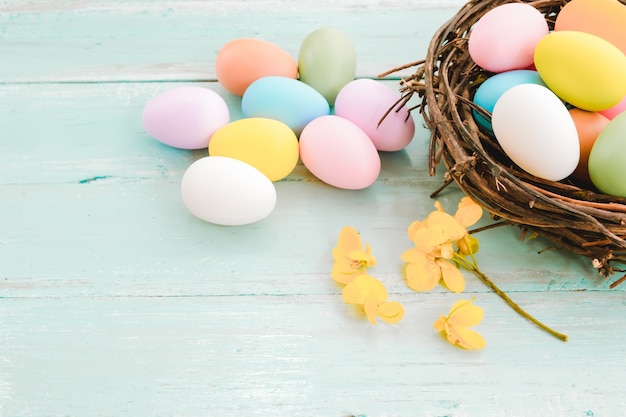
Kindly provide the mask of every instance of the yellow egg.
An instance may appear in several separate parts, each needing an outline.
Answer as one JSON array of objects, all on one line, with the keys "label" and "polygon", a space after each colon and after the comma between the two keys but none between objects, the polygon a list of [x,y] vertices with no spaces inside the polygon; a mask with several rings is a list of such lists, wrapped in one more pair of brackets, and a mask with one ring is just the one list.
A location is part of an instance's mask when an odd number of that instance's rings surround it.
[{"label": "yellow egg", "polygon": [[299,156],[299,145],[296,135],[290,127],[277,120],[265,118],[245,118],[230,123],[217,130],[210,139],[208,150],[210,156],[222,156],[240,160],[256,168],[264,174],[272,181],[280,180],[290,174],[296,166]]},{"label": "yellow egg", "polygon": [[610,108],[619,102],[626,94],[626,57],[622,51],[609,42],[597,36],[587,33],[575,31],[559,31],[547,35],[537,44],[534,55],[535,65],[542,79],[549,88],[563,100],[580,109],[591,111],[600,111]]}]

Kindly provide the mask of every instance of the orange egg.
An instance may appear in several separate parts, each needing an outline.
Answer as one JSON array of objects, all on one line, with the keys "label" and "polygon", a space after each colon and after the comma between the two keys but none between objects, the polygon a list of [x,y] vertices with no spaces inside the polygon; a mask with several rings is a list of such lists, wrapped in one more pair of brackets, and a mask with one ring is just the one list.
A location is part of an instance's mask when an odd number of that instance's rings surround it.
[{"label": "orange egg", "polygon": [[608,41],[617,47],[626,55],[626,6],[617,0],[572,0],[563,7],[557,16],[555,23],[555,31],[579,31],[589,33],[600,37]]},{"label": "orange egg", "polygon": [[297,62],[287,51],[272,43],[260,39],[242,38],[231,41],[222,47],[217,56],[215,65],[216,75],[218,80],[226,90],[241,97],[249,85],[260,78],[267,76],[281,76],[296,79],[298,74]]},{"label": "orange egg", "polygon": [[575,124],[579,139],[580,147],[580,159],[578,164],[571,177],[579,181],[587,183],[591,183],[588,171],[588,165],[589,155],[594,144],[598,136],[602,130],[609,122],[608,118],[597,112],[591,112],[572,107],[569,112]]}]

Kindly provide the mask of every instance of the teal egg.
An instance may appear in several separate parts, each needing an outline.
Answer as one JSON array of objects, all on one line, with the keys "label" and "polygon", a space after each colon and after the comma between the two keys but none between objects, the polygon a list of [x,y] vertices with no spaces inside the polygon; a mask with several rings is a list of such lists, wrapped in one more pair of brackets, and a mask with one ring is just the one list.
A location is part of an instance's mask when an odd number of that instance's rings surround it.
[{"label": "teal egg", "polygon": [[622,112],[609,122],[600,133],[593,146],[589,155],[588,168],[590,178],[593,184],[602,192],[609,195],[621,197],[626,197],[626,127],[626,112]]},{"label": "teal egg", "polygon": [[322,94],[332,107],[340,90],[356,77],[356,52],[353,42],[344,32],[334,28],[321,28],[310,33],[302,42],[298,56],[299,80],[309,85]]},{"label": "teal egg", "polygon": [[[529,70],[514,70],[500,73],[490,77],[479,86],[474,95],[474,103],[491,113],[497,101],[506,91],[515,86],[521,84],[537,84],[545,87],[546,86],[539,75],[537,71]],[[477,111],[473,112],[474,119],[479,126],[487,130],[488,132],[493,133],[491,122]]]}]

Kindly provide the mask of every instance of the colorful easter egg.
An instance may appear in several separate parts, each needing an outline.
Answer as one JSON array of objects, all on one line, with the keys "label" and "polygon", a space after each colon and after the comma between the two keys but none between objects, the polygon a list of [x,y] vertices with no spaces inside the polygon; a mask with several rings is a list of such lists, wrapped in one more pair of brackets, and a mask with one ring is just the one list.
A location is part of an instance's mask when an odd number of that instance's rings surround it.
[{"label": "colorful easter egg", "polygon": [[307,35],[300,47],[298,58],[299,75],[301,81],[311,86],[323,95],[331,106],[334,105],[335,99],[341,88],[354,79],[356,74],[356,51],[353,43],[346,33],[334,28],[320,28]]},{"label": "colorful easter egg", "polygon": [[276,205],[276,191],[272,182],[261,172],[247,163],[231,158],[216,156],[207,156],[196,161],[185,171],[181,185],[181,193],[184,204],[193,215],[205,221],[221,225],[242,225],[257,222],[270,215]]},{"label": "colorful easter egg", "polygon": [[351,121],[363,130],[374,144],[377,150],[384,151],[395,151],[403,149],[412,141],[415,131],[414,121],[407,108],[389,111],[401,98],[400,94],[390,88],[382,82],[370,79],[358,79],[350,82],[341,89],[335,101],[334,114]]},{"label": "colorful easter egg", "polygon": [[245,118],[227,124],[214,133],[208,148],[209,155],[229,157],[248,163],[260,171],[272,181],[280,180],[292,172],[298,162],[299,148],[297,137],[291,128],[278,120],[263,118]]},{"label": "colorful easter egg", "polygon": [[279,120],[288,126],[298,135],[309,122],[318,117],[330,114],[330,107],[325,98],[316,90],[310,86],[298,80],[285,77],[270,76],[259,79],[254,82],[246,89],[241,101],[242,112],[245,117],[258,117]]},{"label": "colorful easter egg", "polygon": [[480,17],[473,27],[469,35],[468,50],[474,62],[482,68],[492,72],[500,72],[518,69],[525,69],[533,65],[533,56],[535,47],[540,40],[549,33],[549,28],[543,15],[537,9],[530,5],[522,3],[509,3],[495,7]]},{"label": "colorful easter egg", "polygon": [[242,96],[249,85],[258,79],[267,76],[281,76],[296,79],[298,75],[297,61],[286,51],[273,43],[258,39],[242,38],[233,40],[222,47],[218,53],[215,64],[216,75],[218,80],[226,90],[237,96]]},{"label": "colorful easter egg", "polygon": [[621,197],[626,197],[626,162],[626,139],[626,112],[622,112],[609,122],[599,135],[594,144],[590,153],[588,165],[589,175],[593,184],[602,192],[606,194]]},{"label": "colorful easter egg", "polygon": [[181,149],[202,149],[207,147],[211,137],[215,131],[229,122],[230,116],[228,106],[220,95],[210,89],[194,86],[185,86],[171,89],[161,93],[147,102],[142,112],[142,123],[147,133],[164,144]]},{"label": "colorful easter egg", "polygon": [[374,145],[365,132],[356,125],[348,120],[335,115],[329,115],[317,118],[308,124],[301,133],[299,144],[301,160],[311,173],[323,182],[339,188],[356,190],[365,188],[373,184],[378,177],[381,165],[380,158]]},{"label": "colorful easter egg", "polygon": [[590,33],[600,37],[608,41],[617,47],[626,55],[626,5],[616,0],[572,0],[564,5],[556,16],[555,27],[555,31],[577,31]]},{"label": "colorful easter egg", "polygon": [[571,31],[558,31],[544,37],[537,45],[535,52],[535,65],[541,77],[547,86],[559,97],[573,106],[587,111],[600,111],[605,110],[617,104],[626,94],[626,56],[615,46],[609,42],[597,36],[583,32]]},{"label": "colorful easter egg", "polygon": [[591,182],[588,171],[588,161],[591,150],[597,138],[606,125],[609,123],[609,119],[597,112],[590,112],[575,108],[571,108],[569,112],[576,127],[578,135],[580,147],[580,159],[578,164],[571,177],[586,184]]},{"label": "colorful easter egg", "polygon": [[576,127],[566,107],[558,97],[547,88],[537,84],[521,84],[511,88],[502,95],[495,105],[492,115],[492,125],[495,136],[504,151],[520,168],[533,175],[547,180],[558,181],[564,179],[572,173],[578,164],[580,156],[580,149]]},{"label": "colorful easter egg", "polygon": [[[512,87],[521,84],[535,84],[545,86],[537,71],[530,70],[513,70],[496,74],[488,78],[481,84],[476,91],[473,98],[473,102],[491,114],[497,101],[503,93]],[[477,111],[473,111],[473,116],[478,125],[484,128],[489,132],[492,132],[491,122],[485,117]]]}]

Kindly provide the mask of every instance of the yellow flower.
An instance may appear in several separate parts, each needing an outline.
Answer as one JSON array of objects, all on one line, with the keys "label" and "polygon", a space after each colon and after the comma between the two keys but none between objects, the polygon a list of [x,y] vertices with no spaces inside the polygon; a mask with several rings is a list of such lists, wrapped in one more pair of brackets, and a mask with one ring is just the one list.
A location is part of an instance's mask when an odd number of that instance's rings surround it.
[{"label": "yellow flower", "polygon": [[357,275],[365,273],[367,268],[376,265],[376,258],[372,256],[371,248],[368,243],[363,250],[362,243],[358,231],[349,226],[345,226],[339,233],[337,246],[332,251],[335,263],[334,264],[331,273],[332,278],[337,282],[344,285],[352,282]]},{"label": "yellow flower", "polygon": [[466,231],[463,227],[459,225],[455,218],[442,211],[432,211],[423,222],[413,222],[409,227],[407,231],[409,237],[418,249],[424,252],[429,253],[437,251],[449,259],[453,250],[452,243],[463,237]]},{"label": "yellow flower", "polygon": [[388,302],[388,294],[386,289],[380,281],[366,274],[362,274],[355,277],[353,281],[345,286],[342,295],[344,302],[348,304],[353,304],[362,309],[371,323],[376,325],[376,315],[384,321],[391,324],[397,323],[404,317],[404,308],[402,304],[398,302]]},{"label": "yellow flower", "polygon": [[468,328],[476,325],[482,320],[484,313],[481,308],[473,304],[474,298],[470,300],[458,300],[452,307],[447,317],[441,316],[434,322],[434,329],[445,335],[448,342],[454,345],[470,350],[476,350],[483,349],[486,345],[484,338],[477,332]]},{"label": "yellow flower", "polygon": [[440,282],[452,292],[462,292],[465,287],[465,281],[457,266],[451,262],[458,255],[455,251],[455,246],[461,255],[469,255],[475,253],[478,249],[478,240],[469,236],[466,227],[471,225],[478,221],[482,215],[482,209],[468,197],[463,197],[459,203],[454,217],[446,213],[439,201],[435,202],[435,211],[431,212],[423,222],[416,221],[411,224],[407,230],[408,236],[416,247],[403,252],[402,259],[407,262],[406,273],[408,286],[417,291],[427,291],[433,288]]},{"label": "yellow flower", "polygon": [[423,252],[416,248],[412,248],[404,252],[401,256],[402,260],[407,262],[405,272],[408,286],[415,291],[428,291],[434,288],[440,282],[452,292],[462,292],[465,288],[465,281],[463,276],[457,267],[449,261]]}]

